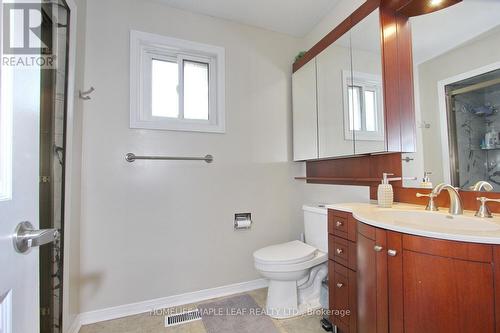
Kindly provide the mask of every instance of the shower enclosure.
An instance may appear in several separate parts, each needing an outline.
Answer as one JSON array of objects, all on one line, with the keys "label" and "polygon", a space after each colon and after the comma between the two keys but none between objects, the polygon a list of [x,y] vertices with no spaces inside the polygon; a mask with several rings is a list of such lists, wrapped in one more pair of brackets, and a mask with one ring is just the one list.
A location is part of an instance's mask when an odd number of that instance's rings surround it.
[{"label": "shower enclosure", "polygon": [[467,189],[479,180],[488,180],[494,187],[494,191],[500,191],[500,116],[499,112],[500,106],[500,69],[445,86],[446,93],[450,151],[451,180],[453,185],[463,189]]},{"label": "shower enclosure", "polygon": [[[41,28],[42,39],[48,47],[42,48],[42,54],[55,54],[57,65],[51,69],[41,69],[40,142],[39,217],[40,229],[57,228],[64,236],[64,178],[65,134],[67,90],[67,64],[69,24],[69,9],[64,0],[55,0],[41,2],[42,16],[42,24]],[[62,331],[62,320],[63,244],[64,240],[62,236],[60,240],[46,246],[40,247],[39,257],[40,261],[40,333],[58,333]]]}]

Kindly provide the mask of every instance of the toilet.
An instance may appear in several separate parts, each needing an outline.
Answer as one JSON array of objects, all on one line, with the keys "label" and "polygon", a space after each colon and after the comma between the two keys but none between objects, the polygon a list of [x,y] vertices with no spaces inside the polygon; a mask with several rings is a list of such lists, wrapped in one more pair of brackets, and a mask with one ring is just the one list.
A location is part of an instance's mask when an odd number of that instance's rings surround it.
[{"label": "toilet", "polygon": [[307,312],[321,308],[321,298],[322,283],[328,273],[327,263],[328,253],[328,233],[327,210],[323,205],[303,205],[304,221],[304,230],[305,242],[297,240],[276,245],[265,247],[254,252],[254,265],[261,275],[269,280],[266,308],[266,313],[273,318],[283,319],[301,315]]}]

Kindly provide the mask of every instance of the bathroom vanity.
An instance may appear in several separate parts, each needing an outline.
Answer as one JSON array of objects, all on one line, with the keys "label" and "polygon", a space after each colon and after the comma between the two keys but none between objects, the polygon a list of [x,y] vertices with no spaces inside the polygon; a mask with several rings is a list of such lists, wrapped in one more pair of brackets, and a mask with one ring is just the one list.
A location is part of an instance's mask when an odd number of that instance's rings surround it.
[{"label": "bathroom vanity", "polygon": [[420,206],[397,204],[393,209],[383,209],[371,204],[328,205],[329,233],[329,285],[331,310],[349,310],[350,314],[345,316],[333,314],[330,319],[343,332],[491,332],[500,331],[500,310],[500,218],[486,219],[477,218],[470,212],[457,216],[449,215],[445,210],[438,212],[427,212]]}]

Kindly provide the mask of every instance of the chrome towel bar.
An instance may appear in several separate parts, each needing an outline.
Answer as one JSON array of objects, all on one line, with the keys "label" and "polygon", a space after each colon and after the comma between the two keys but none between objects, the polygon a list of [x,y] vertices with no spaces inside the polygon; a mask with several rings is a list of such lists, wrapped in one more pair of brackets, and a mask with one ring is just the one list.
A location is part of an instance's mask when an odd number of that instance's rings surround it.
[{"label": "chrome towel bar", "polygon": [[125,156],[125,160],[128,162],[133,162],[136,160],[194,160],[192,161],[196,160],[204,161],[207,163],[212,163],[214,159],[212,155],[207,155],[203,157],[182,157],[160,156],[140,156],[136,155],[133,153],[127,153]]}]

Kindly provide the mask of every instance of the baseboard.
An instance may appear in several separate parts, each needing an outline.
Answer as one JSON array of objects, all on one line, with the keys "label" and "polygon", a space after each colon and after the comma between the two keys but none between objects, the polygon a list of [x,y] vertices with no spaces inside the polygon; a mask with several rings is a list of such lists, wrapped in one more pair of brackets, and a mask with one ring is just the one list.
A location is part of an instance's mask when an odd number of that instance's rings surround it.
[{"label": "baseboard", "polygon": [[82,326],[80,318],[80,315],[77,315],[73,320],[72,324],[71,324],[66,332],[67,333],[79,333],[81,326]]},{"label": "baseboard", "polygon": [[172,296],[150,300],[107,308],[99,310],[81,313],[75,320],[68,333],[78,333],[79,328],[84,325],[138,314],[148,312],[154,309],[160,309],[173,307],[202,301],[214,298],[221,297],[253,290],[267,287],[269,282],[265,279],[259,279],[250,281],[208,289]]}]

